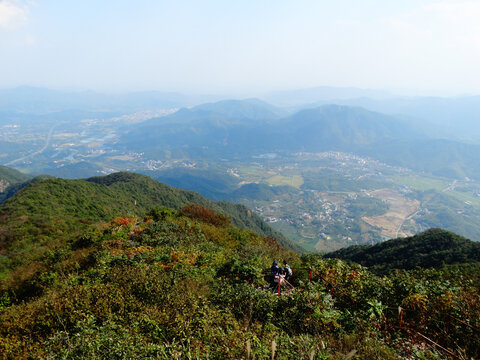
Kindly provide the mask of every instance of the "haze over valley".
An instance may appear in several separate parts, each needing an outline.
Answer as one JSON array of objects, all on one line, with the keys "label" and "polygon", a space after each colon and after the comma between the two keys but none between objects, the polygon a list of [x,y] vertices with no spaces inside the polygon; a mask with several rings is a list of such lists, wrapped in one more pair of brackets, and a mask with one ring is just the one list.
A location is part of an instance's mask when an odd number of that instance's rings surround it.
[{"label": "haze over valley", "polygon": [[[458,120],[457,132],[449,138],[441,136],[449,131],[436,117],[421,118],[424,109],[431,106],[432,98],[389,98],[389,103],[412,102],[419,104],[414,121],[411,113],[401,114],[394,105],[385,114],[362,107],[338,104],[361,102],[368,105],[369,98],[329,100],[327,87],[302,91],[306,103],[295,106],[276,106],[259,99],[234,100],[228,99],[204,103],[205,96],[187,96],[156,93],[111,96],[93,93],[66,93],[37,88],[4,90],[4,111],[0,119],[2,164],[32,175],[43,174],[65,178],[82,178],[122,171],[140,172],[171,185],[196,191],[212,199],[240,202],[250,207],[274,227],[309,251],[328,251],[355,244],[373,244],[386,239],[412,235],[433,227],[441,227],[475,240],[480,240],[480,170],[479,145],[474,141],[461,141],[477,131],[461,132],[463,120]],[[436,102],[445,106],[464,106],[471,98],[436,98]],[[477,113],[476,101],[471,106],[465,127]],[[331,88],[330,92],[339,95],[342,91],[348,94],[352,89]],[[324,96],[312,105],[310,94],[320,93]],[[39,101],[44,105],[33,111],[27,106]],[[355,96],[368,95],[371,91],[356,89]],[[425,124],[429,124],[436,131],[430,132]]]}]

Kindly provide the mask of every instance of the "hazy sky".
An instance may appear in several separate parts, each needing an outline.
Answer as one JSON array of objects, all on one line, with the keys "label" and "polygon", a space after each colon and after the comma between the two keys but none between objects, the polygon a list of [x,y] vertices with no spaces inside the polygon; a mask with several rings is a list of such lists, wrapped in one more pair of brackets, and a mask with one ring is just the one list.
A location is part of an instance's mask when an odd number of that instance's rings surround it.
[{"label": "hazy sky", "polygon": [[31,85],[57,88],[90,89],[103,91],[160,90],[191,92],[246,93],[320,86],[348,86],[397,90],[425,91],[432,90],[449,93],[480,93],[480,0],[404,0],[400,1],[380,0],[144,0],[38,0],[34,1],[0,0],[0,87]]}]

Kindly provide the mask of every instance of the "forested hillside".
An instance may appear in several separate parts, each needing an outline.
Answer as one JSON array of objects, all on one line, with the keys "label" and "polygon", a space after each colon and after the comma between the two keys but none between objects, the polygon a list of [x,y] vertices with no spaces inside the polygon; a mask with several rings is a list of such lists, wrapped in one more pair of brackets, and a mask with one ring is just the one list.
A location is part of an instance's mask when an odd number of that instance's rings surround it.
[{"label": "forested hillside", "polygon": [[8,247],[12,240],[19,237],[25,241],[60,239],[99,221],[108,221],[114,218],[129,215],[143,216],[154,207],[165,206],[175,209],[179,209],[191,203],[207,206],[230,217],[234,225],[255,231],[263,235],[275,238],[285,246],[301,251],[301,249],[279,233],[274,231],[254,213],[244,206],[230,204],[223,202],[215,203],[194,192],[177,189],[154,180],[146,176],[133,173],[117,173],[102,177],[96,177],[83,180],[48,179],[33,182],[10,198],[0,209],[0,247]]},{"label": "forested hillside", "polygon": [[378,271],[385,271],[395,269],[413,269],[417,267],[428,268],[437,268],[445,265],[471,263],[476,263],[480,262],[480,243],[469,240],[454,233],[439,229],[431,229],[411,237],[390,240],[374,245],[353,246],[329,253],[324,256],[327,258],[337,258],[345,260],[351,260],[364,266],[371,267]]}]

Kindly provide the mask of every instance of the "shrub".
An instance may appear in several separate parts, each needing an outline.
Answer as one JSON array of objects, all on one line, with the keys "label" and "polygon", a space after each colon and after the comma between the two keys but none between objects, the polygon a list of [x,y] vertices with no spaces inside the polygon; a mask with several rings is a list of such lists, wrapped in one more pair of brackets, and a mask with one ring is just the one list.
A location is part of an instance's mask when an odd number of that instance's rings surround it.
[{"label": "shrub", "polygon": [[230,218],[224,215],[215,212],[215,211],[197,204],[189,204],[181,209],[181,214],[195,220],[199,220],[216,226],[223,227],[229,226],[231,222]]}]

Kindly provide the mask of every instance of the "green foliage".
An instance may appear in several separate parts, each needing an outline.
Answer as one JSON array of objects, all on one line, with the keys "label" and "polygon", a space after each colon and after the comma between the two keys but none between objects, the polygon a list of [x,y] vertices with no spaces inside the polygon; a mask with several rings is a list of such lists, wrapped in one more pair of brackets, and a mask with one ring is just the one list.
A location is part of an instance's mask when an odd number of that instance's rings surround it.
[{"label": "green foliage", "polygon": [[174,217],[178,215],[178,212],[174,210],[164,206],[161,206],[156,208],[149,211],[147,215],[152,217],[154,221],[164,220],[170,217]]},{"label": "green foliage", "polygon": [[[398,270],[381,277],[359,265],[311,254],[299,258],[297,254],[282,247],[275,240],[218,220],[225,220],[225,216],[195,205],[194,211],[180,211],[158,206],[145,217],[127,216],[112,219],[100,224],[78,223],[75,231],[63,234],[62,241],[47,240],[29,243],[30,261],[25,261],[22,253],[7,252],[10,270],[0,282],[0,359],[52,358],[68,359],[87,358],[125,359],[130,358],[227,359],[268,358],[283,359],[342,359],[355,349],[355,359],[393,359],[407,357],[411,352],[411,334],[421,333],[466,358],[479,358],[480,335],[454,318],[476,328],[480,327],[480,273],[474,264],[428,269]],[[283,287],[279,297],[261,272],[268,273],[272,259],[287,260],[295,271],[291,282],[295,288]],[[446,358],[445,353],[417,345],[412,350],[418,358]],[[449,236],[433,230],[427,235],[442,248],[448,248]],[[32,223],[32,230],[46,225],[54,233],[65,225],[54,221]],[[25,242],[18,237],[9,249]],[[398,314],[399,306],[404,310],[403,319]]]},{"label": "green foliage", "polygon": [[[43,251],[54,250],[66,241],[74,241],[78,249],[87,247],[90,240],[86,234],[95,231],[95,224],[112,220],[125,215],[142,217],[148,214],[157,220],[177,216],[176,211],[189,204],[197,204],[204,209],[212,209],[216,211],[215,219],[228,224],[227,217],[231,219],[234,225],[257,232],[262,235],[278,238],[282,245],[298,250],[300,248],[282,235],[274,231],[255,214],[245,207],[224,202],[215,203],[195,193],[170,187],[146,176],[132,173],[116,173],[108,176],[91,178],[86,180],[38,179],[19,191],[0,208],[0,251],[15,255],[1,260],[0,267],[3,274],[21,263],[32,263],[39,260]],[[33,243],[38,251],[29,251]],[[197,205],[190,205],[191,209]]]},{"label": "green foliage", "polygon": [[416,267],[439,267],[446,264],[454,264],[472,262],[480,262],[480,244],[469,240],[453,233],[439,229],[431,229],[420,234],[407,238],[390,240],[371,246],[366,245],[349,247],[324,255],[328,258],[339,258],[356,262],[366,266],[372,267],[381,273],[392,269],[413,269]]},{"label": "green foliage", "polygon": [[38,180],[43,177],[37,177],[33,178],[30,176],[13,169],[4,166],[0,166],[0,205],[4,203],[8,198],[12,196],[21,189],[26,186],[30,183]]}]

